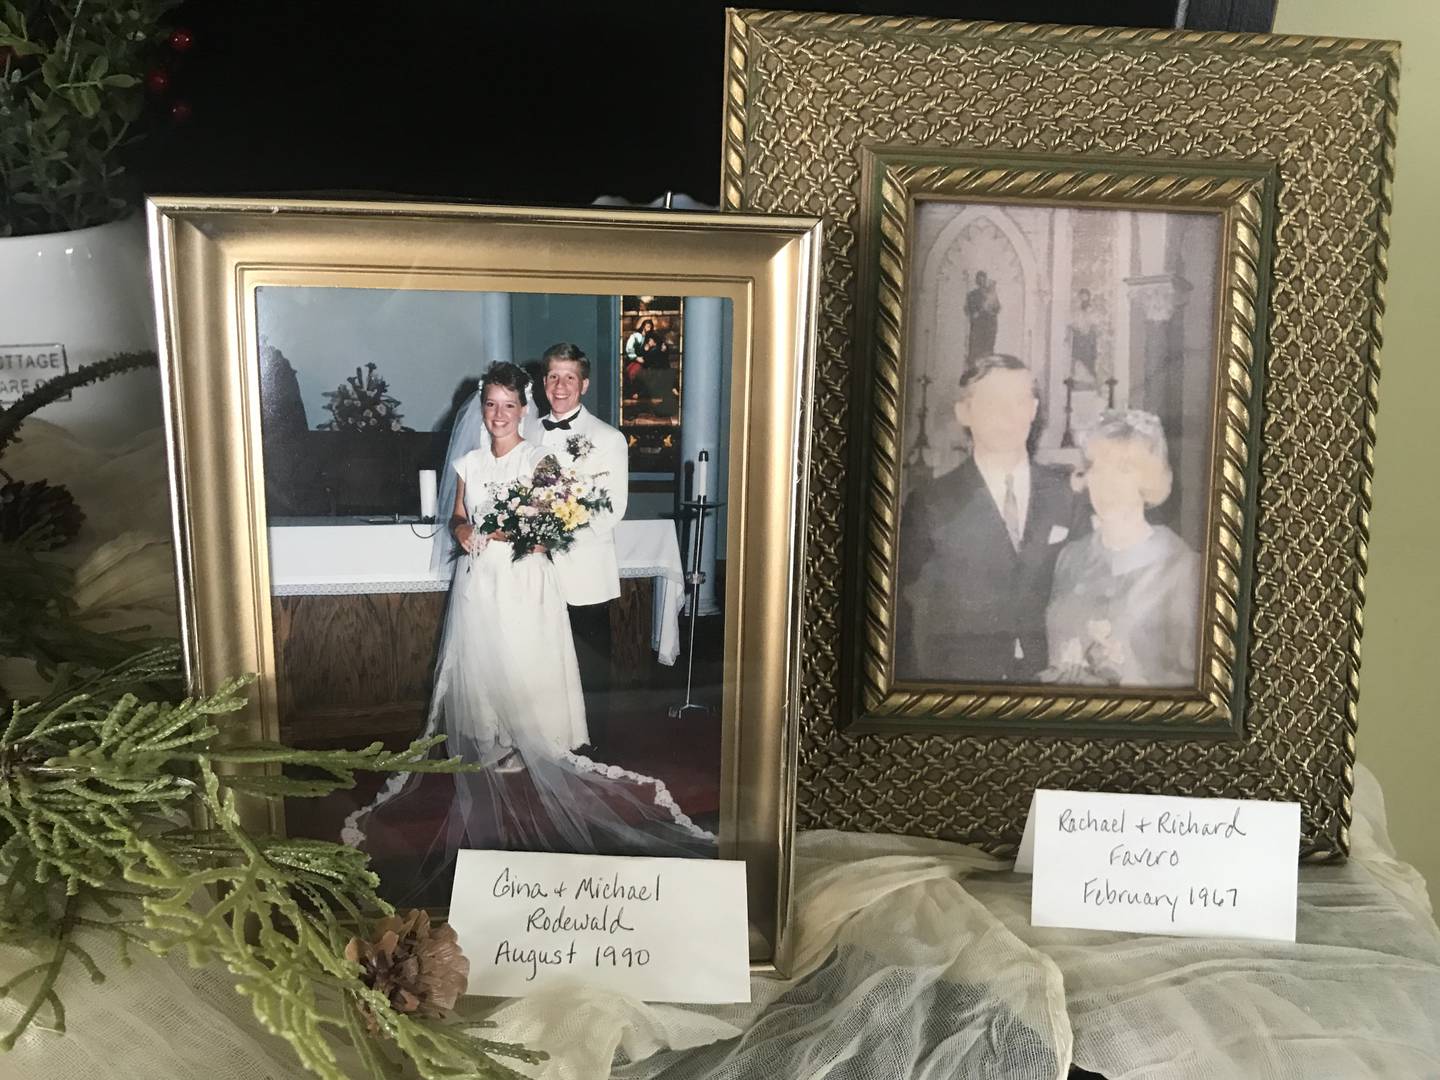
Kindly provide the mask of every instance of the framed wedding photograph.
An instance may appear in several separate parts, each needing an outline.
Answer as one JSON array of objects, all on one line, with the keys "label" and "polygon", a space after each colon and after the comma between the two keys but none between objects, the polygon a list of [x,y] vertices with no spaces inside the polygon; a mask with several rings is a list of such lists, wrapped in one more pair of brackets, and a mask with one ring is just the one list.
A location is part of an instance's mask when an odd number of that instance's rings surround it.
[{"label": "framed wedding photograph", "polygon": [[974,725],[1010,732],[1041,726],[1063,731],[1241,731],[1249,570],[1246,509],[1260,446],[1254,429],[1264,283],[1246,270],[1268,233],[1274,171],[1261,164],[1203,170],[1106,159],[1010,157],[876,147],[864,149],[864,190],[888,238],[865,280],[877,316],[896,333],[875,335],[869,402],[870,440],[858,439],[870,483],[857,509],[853,543],[867,551],[856,614],[857,728]]},{"label": "framed wedding photograph", "polygon": [[747,10],[729,13],[722,204],[738,211],[804,210],[826,215],[812,456],[815,475],[848,479],[811,487],[798,806],[800,826],[913,833],[972,843],[1004,855],[1015,851],[1037,787],[1297,801],[1302,807],[1302,858],[1339,859],[1348,850],[1378,364],[1400,53],[1394,42]]},{"label": "framed wedding photograph", "polygon": [[353,789],[320,798],[249,802],[244,813],[273,831],[348,843],[369,854],[387,901],[444,910],[459,850],[470,848],[745,861],[753,966],[783,968],[789,902],[799,631],[818,222],[804,217],[603,210],[552,211],[429,204],[153,198],[149,210],[169,425],[186,652],[193,689],[202,693],[245,671],[260,675],[250,719],[255,737],[301,747],[402,749],[418,738],[444,737],[432,753],[478,766],[465,772],[362,775]]}]

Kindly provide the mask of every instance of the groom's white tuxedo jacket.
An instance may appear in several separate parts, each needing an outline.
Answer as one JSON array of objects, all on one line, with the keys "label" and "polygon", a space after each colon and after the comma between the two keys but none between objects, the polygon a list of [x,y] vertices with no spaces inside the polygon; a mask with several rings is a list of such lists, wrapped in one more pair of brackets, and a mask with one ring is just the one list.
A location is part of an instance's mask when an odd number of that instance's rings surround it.
[{"label": "groom's white tuxedo jacket", "polygon": [[551,452],[562,465],[591,480],[594,486],[608,492],[613,510],[594,515],[586,528],[580,529],[570,550],[554,557],[563,597],[568,605],[591,605],[608,601],[620,596],[619,570],[613,529],[624,516],[628,501],[628,448],[625,436],[581,407],[569,420],[570,429],[546,430],[540,417],[530,419],[524,437]]}]

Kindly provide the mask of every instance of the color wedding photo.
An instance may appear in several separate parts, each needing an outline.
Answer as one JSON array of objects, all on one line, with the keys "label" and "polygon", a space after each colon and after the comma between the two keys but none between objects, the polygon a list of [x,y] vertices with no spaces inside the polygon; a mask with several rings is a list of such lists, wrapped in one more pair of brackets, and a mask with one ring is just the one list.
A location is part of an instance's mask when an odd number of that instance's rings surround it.
[{"label": "color wedding photo", "polygon": [[974,203],[934,199],[918,202],[911,267],[915,284],[908,349],[894,649],[896,680],[914,683],[1019,684],[1091,688],[1188,688],[1197,685],[1214,422],[1221,222],[1213,213]]},{"label": "color wedding photo", "polygon": [[400,775],[319,800],[287,801],[288,834],[341,839],[368,852],[396,903],[447,904],[456,849],[494,848],[715,858],[720,811],[730,331],[730,301],[705,297],[612,296],[264,286],[257,290],[263,448],[280,737],[295,746],[358,748],[377,741],[397,750],[422,735],[445,735],[441,751],[487,767],[468,773]]}]

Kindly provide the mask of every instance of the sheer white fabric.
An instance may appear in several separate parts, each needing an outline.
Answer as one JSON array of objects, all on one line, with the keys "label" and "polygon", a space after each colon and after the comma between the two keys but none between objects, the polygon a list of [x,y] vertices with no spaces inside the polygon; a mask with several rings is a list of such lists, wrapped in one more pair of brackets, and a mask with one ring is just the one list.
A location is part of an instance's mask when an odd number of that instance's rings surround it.
[{"label": "sheer white fabric", "polygon": [[[704,1009],[640,1005],[577,989],[505,1004],[496,1014],[503,1032],[552,1049],[556,1059],[527,1073],[549,1079],[612,1076],[626,1080],[718,1080],[778,1076],[889,1080],[896,1077],[1063,1077],[1072,1063],[1117,1080],[1253,1077],[1353,1080],[1440,1075],[1440,940],[1419,875],[1395,859],[1384,832],[1383,806],[1373,776],[1359,767],[1352,859],[1344,866],[1301,868],[1299,942],[1291,945],[1033,929],[1029,926],[1029,880],[962,846],[911,838],[803,832],[798,839],[797,977],[784,983],[755,979],[751,1005]],[[611,1048],[619,1055],[612,1072],[604,1071]]]}]

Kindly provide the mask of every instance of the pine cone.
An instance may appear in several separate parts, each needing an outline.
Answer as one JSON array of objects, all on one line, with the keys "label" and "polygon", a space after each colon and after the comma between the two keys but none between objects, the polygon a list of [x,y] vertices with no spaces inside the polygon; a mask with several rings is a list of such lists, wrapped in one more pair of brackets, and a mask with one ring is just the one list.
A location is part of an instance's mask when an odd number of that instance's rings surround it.
[{"label": "pine cone", "polygon": [[[469,962],[460,949],[455,931],[448,925],[435,929],[431,927],[428,913],[419,908],[406,913],[382,919],[375,925],[373,942],[352,938],[346,947],[345,957],[361,967],[360,976],[365,985],[385,993],[394,1011],[438,1019],[453,1007],[467,985]],[[367,1008],[367,1022],[372,1032],[379,1027]]]},{"label": "pine cone", "polygon": [[11,480],[0,486],[0,540],[15,542],[28,534],[28,544],[36,550],[54,550],[73,540],[81,528],[85,515],[64,485],[51,485],[45,481],[31,482]]}]

